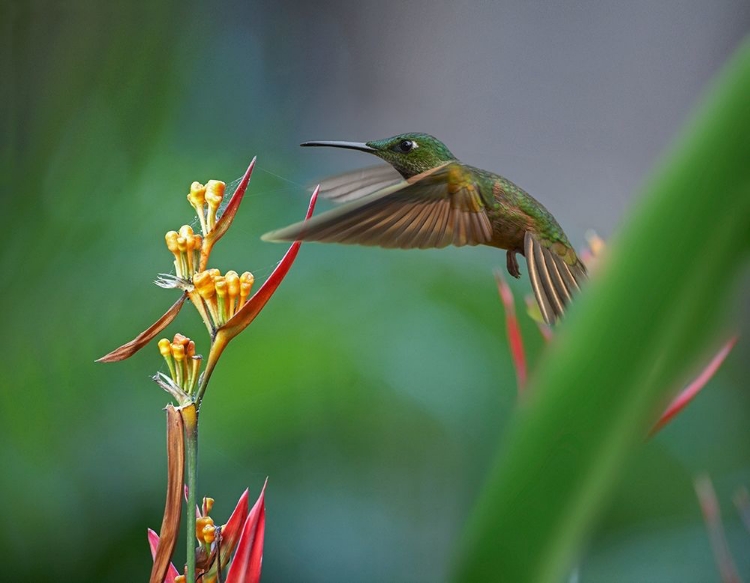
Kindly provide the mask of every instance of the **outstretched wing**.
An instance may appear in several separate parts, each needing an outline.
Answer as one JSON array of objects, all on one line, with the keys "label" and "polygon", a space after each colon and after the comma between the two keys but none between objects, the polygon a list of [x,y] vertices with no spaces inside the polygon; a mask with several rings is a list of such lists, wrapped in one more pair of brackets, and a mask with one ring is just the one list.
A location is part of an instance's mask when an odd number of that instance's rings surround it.
[{"label": "outstretched wing", "polygon": [[436,248],[451,245],[460,246],[487,243],[492,239],[492,225],[485,211],[485,206],[473,172],[456,162],[449,162],[406,180],[364,196],[311,219],[264,235],[262,239],[273,241],[315,241],[376,246],[391,248]]},{"label": "outstretched wing", "polygon": [[390,164],[382,164],[377,166],[359,169],[327,178],[320,182],[320,195],[337,203],[347,202],[361,198],[379,190],[402,183],[406,184],[405,179]]},{"label": "outstretched wing", "polygon": [[524,252],[527,262],[529,275],[534,293],[541,312],[545,320],[548,324],[554,323],[563,313],[566,307],[587,276],[585,266],[577,257],[573,249],[560,242],[552,242],[534,235],[530,232],[526,232],[524,242]]}]

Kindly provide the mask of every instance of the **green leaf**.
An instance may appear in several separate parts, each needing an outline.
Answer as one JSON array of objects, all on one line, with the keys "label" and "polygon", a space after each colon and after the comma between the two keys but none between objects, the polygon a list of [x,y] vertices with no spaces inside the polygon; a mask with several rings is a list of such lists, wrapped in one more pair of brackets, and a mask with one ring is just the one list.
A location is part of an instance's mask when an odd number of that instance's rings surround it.
[{"label": "green leaf", "polygon": [[745,266],[750,238],[750,44],[745,42],[713,87],[699,112],[646,188],[641,203],[611,247],[606,264],[572,309],[547,360],[543,362],[529,391],[533,400],[517,413],[466,530],[454,578],[463,581],[562,582],[575,563],[603,505],[631,453],[639,446],[674,390],[715,338],[740,272]]}]

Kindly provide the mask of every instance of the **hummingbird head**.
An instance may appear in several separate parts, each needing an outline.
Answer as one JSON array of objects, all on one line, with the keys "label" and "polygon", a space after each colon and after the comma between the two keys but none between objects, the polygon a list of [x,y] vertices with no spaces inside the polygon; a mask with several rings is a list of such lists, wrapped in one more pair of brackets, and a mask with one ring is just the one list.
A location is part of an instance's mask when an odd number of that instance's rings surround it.
[{"label": "hummingbird head", "polygon": [[444,144],[434,137],[423,133],[407,133],[380,140],[363,143],[331,141],[304,142],[301,146],[326,146],[353,149],[370,153],[379,157],[392,166],[406,179],[456,159]]}]

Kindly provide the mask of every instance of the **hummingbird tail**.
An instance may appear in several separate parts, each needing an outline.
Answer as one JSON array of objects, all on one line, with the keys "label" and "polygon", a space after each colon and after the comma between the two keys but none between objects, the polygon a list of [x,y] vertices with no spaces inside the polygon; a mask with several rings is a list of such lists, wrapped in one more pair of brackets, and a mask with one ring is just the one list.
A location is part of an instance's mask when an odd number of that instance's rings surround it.
[{"label": "hummingbird tail", "polygon": [[550,246],[543,244],[532,232],[526,232],[524,242],[524,253],[526,257],[532,288],[541,312],[546,322],[552,324],[563,315],[567,305],[579,290],[581,285],[587,276],[585,267],[578,258],[574,256],[575,262],[572,266]]}]

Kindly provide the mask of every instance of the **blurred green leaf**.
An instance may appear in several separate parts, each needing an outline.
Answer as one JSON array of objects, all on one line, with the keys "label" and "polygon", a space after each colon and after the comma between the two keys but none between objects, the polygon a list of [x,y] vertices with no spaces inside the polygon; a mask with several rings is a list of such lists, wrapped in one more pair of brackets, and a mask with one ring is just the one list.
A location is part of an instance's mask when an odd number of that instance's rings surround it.
[{"label": "blurred green leaf", "polygon": [[629,456],[639,444],[689,367],[694,367],[715,336],[738,275],[747,259],[750,209],[750,42],[746,42],[717,82],[705,105],[647,188],[640,208],[615,242],[606,266],[571,312],[554,351],[542,365],[529,391],[535,400],[519,413],[468,525],[455,578],[465,581],[559,582],[566,576]]}]

